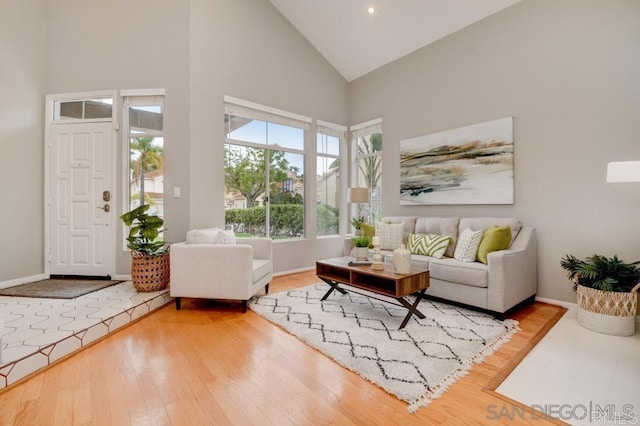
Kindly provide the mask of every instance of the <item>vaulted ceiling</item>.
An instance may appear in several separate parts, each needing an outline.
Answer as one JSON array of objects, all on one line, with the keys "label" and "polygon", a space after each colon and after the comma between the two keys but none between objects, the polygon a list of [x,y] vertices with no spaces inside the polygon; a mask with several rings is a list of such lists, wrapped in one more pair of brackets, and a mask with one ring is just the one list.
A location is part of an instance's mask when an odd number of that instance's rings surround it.
[{"label": "vaulted ceiling", "polygon": [[[280,11],[341,74],[347,81],[351,81],[380,67],[514,4],[522,0],[269,0]],[[373,13],[369,13],[369,8],[373,8]]]}]

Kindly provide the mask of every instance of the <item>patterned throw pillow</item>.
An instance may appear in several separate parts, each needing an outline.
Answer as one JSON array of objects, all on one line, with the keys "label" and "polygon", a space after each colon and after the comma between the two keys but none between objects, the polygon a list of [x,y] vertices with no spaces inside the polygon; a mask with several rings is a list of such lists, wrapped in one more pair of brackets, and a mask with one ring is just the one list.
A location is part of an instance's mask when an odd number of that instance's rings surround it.
[{"label": "patterned throw pillow", "polygon": [[394,224],[387,224],[378,222],[376,225],[376,234],[380,239],[380,249],[385,250],[393,250],[397,248],[399,244],[404,244],[404,223]]},{"label": "patterned throw pillow", "polygon": [[436,258],[442,258],[448,246],[453,239],[449,236],[444,236],[432,234],[409,234],[407,242],[408,249],[412,254],[424,255]]},{"label": "patterned throw pillow", "polygon": [[466,227],[459,236],[456,248],[454,254],[454,259],[465,262],[475,262],[478,250],[483,234],[482,230],[474,231],[470,228]]}]

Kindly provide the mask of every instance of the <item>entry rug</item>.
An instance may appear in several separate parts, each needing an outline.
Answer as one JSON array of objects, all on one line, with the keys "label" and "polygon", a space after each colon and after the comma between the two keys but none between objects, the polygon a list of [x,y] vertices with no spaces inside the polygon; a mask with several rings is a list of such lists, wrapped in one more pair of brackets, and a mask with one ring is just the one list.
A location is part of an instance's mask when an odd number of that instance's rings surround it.
[{"label": "entry rug", "polygon": [[254,298],[249,301],[250,309],[279,326],[340,364],[409,404],[408,411],[412,412],[438,398],[458,379],[466,375],[475,363],[480,363],[487,356],[508,340],[519,330],[517,320],[500,321],[487,314],[428,300],[421,301],[418,309],[427,317],[421,320],[413,315],[404,329],[397,330],[407,312],[406,308],[363,295],[349,292],[345,295],[335,291],[323,302],[319,301],[329,288],[327,284],[317,284],[306,287]]},{"label": "entry rug", "polygon": [[47,279],[2,289],[0,289],[0,296],[28,297],[39,298],[71,299],[123,282],[122,280],[98,280],[76,279]]}]

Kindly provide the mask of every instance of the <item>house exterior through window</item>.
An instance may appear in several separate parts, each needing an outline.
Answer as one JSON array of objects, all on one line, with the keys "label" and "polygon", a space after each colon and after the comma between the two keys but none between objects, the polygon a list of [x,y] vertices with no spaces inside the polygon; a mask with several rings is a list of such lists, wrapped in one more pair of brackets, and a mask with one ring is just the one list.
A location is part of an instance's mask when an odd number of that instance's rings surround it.
[{"label": "house exterior through window", "polygon": [[344,148],[346,132],[346,127],[331,123],[319,121],[317,125],[316,170],[317,179],[316,192],[316,227],[318,236],[336,235],[340,233],[341,178],[341,170],[345,165],[340,162],[341,153],[346,152]]},{"label": "house exterior through window", "polygon": [[150,205],[148,213],[164,217],[164,170],[163,95],[131,95],[124,97],[124,117],[127,135],[126,141],[129,161],[127,171],[128,183],[127,194],[129,211],[143,204]]},{"label": "house exterior through window", "polygon": [[225,97],[225,122],[226,136],[224,150],[225,183],[226,187],[225,202],[225,226],[235,231],[238,236],[268,237],[274,239],[302,238],[305,234],[305,183],[304,176],[305,154],[305,134],[310,128],[311,119],[301,116],[229,97]]}]

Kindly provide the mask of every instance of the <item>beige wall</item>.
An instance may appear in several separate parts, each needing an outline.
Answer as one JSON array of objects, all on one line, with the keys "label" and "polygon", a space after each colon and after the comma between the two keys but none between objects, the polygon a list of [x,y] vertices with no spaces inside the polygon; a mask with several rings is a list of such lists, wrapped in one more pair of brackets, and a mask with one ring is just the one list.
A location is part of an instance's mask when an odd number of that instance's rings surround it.
[{"label": "beige wall", "polygon": [[[565,254],[617,253],[626,260],[640,259],[640,184],[606,184],[605,163],[615,160],[640,159],[640,40],[640,2],[633,0],[526,0],[348,84],[266,0],[112,1],[28,0],[6,4],[0,15],[0,54],[5,65],[0,68],[0,178],[5,189],[0,216],[0,282],[43,273],[43,115],[45,94],[109,89],[166,88],[166,212],[169,241],[181,241],[187,228],[223,225],[222,96],[228,95],[340,124],[384,117],[384,214],[517,216],[538,229],[539,249],[540,297],[575,301],[558,261]],[[515,204],[511,206],[465,206],[399,207],[399,140],[510,115],[515,116]],[[341,253],[342,238],[310,240],[275,245],[277,272],[312,266],[315,258]],[[129,257],[119,250],[118,273],[128,273]],[[174,186],[182,187],[182,198],[171,197]],[[305,173],[312,173],[314,165],[308,164]]]},{"label": "beige wall", "polygon": [[[49,0],[47,43],[47,94],[116,89],[166,88],[164,129],[165,143],[165,217],[168,230],[166,237],[169,241],[181,241],[189,225],[189,151],[190,147],[189,98],[189,3],[169,0],[120,0],[81,2],[73,0]],[[117,249],[117,274],[128,274],[130,265],[129,252]],[[122,150],[118,149],[118,188],[122,188]],[[122,197],[117,195],[115,213],[123,213]],[[174,186],[181,186],[182,197],[178,199],[171,197]],[[121,236],[121,222],[117,219],[118,231]],[[121,130],[117,140],[122,141]]]},{"label": "beige wall", "polygon": [[[191,90],[191,138],[190,169],[191,187],[190,222],[192,227],[224,226],[224,194],[223,153],[224,131],[222,98],[227,95],[322,120],[343,124],[348,123],[348,87],[346,82],[320,54],[282,16],[268,1],[232,0],[213,2],[206,0],[191,0],[191,59],[190,68]],[[311,239],[287,243],[276,243],[274,249],[275,271],[286,271],[313,266],[316,258],[339,255],[342,249],[342,237],[317,240],[310,234]],[[315,162],[306,161],[304,175],[315,176]],[[307,144],[310,150],[315,149],[315,136]],[[314,200],[312,193],[306,193],[306,199]],[[307,213],[306,220],[313,221],[315,217]]]},{"label": "beige wall", "polygon": [[[228,95],[324,120],[344,124],[348,122],[348,84],[334,68],[284,19],[268,0],[201,0],[183,1],[161,0],[119,0],[80,2],[73,0],[27,0],[3,6],[0,16],[0,45],[3,63],[0,90],[2,161],[0,177],[8,186],[2,205],[12,207],[0,209],[0,240],[4,242],[0,259],[0,282],[44,273],[43,136],[44,96],[50,94],[117,89],[165,88],[165,215],[168,241],[182,241],[189,227],[224,226],[223,127],[223,96]],[[342,238],[318,240],[312,239],[276,245],[275,255],[276,271],[283,271],[312,266],[316,256],[326,257],[342,252]],[[128,274],[130,261],[127,251],[117,250],[117,274]],[[123,211],[121,197],[116,197],[115,214]],[[181,187],[181,198],[173,198],[173,187]],[[314,162],[309,162],[304,172],[313,174]],[[118,149],[118,164],[123,164],[122,151]],[[122,188],[122,177],[119,172],[117,185]]]},{"label": "beige wall", "polygon": [[43,272],[44,193],[43,188],[43,128],[44,105],[46,0],[23,0],[19,1],[4,1],[0,9],[0,184],[2,190],[2,198],[0,202],[0,282],[38,275]]},{"label": "beige wall", "polygon": [[[382,116],[384,137],[384,214],[392,215],[518,216],[524,223],[538,228],[539,296],[575,302],[571,287],[559,265],[560,258],[567,253],[583,256],[598,253],[609,255],[617,254],[627,261],[640,260],[640,184],[606,184],[605,179],[607,161],[640,159],[640,1],[565,0],[526,0],[354,81],[351,85],[352,123]],[[514,116],[515,164],[515,204],[506,206],[399,206],[399,142],[404,139],[506,116]]]}]

